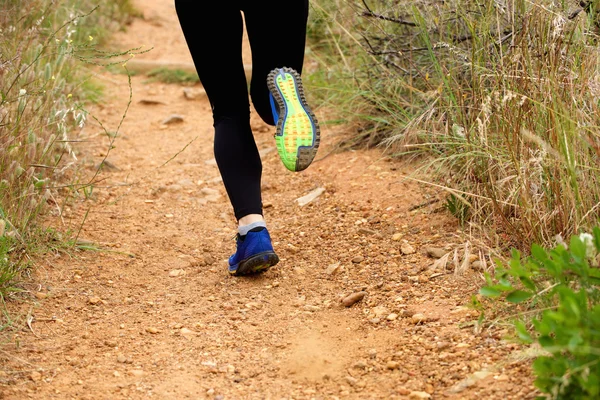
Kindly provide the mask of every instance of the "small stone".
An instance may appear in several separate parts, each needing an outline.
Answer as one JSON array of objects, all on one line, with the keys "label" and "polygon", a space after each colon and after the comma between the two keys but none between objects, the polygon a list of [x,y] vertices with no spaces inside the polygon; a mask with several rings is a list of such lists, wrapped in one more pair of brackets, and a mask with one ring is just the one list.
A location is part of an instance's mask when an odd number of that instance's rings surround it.
[{"label": "small stone", "polygon": [[140,377],[144,375],[144,371],[143,370],[135,369],[129,371],[130,375],[134,376],[135,377]]},{"label": "small stone", "polygon": [[432,396],[428,393],[419,391],[412,391],[411,393],[410,391],[409,398],[411,400],[424,400],[432,398],[430,397]]},{"label": "small stone", "polygon": [[182,269],[176,269],[169,272],[169,274],[170,277],[175,277],[182,276],[186,274],[186,271]]},{"label": "small stone", "polygon": [[400,241],[402,239],[403,235],[404,234],[398,233],[396,233],[392,235],[392,240],[395,241]]},{"label": "small stone", "polygon": [[36,298],[39,299],[44,299],[48,297],[48,294],[46,293],[40,292],[36,292],[35,295]]},{"label": "small stone", "polygon": [[93,296],[88,299],[89,304],[96,305],[102,302],[103,301],[99,298],[101,297]]},{"label": "small stone", "polygon": [[360,256],[354,256],[356,257],[352,258],[352,262],[356,264],[361,263],[363,260],[364,262],[364,257],[359,255]]},{"label": "small stone", "polygon": [[474,261],[471,265],[472,269],[476,271],[482,271],[483,269],[483,263],[481,261],[477,260],[478,261]]},{"label": "small stone", "polygon": [[357,292],[353,293],[341,300],[342,305],[346,307],[350,307],[364,298],[367,293],[363,291],[359,292]]},{"label": "small stone", "polygon": [[386,368],[390,370],[394,370],[399,369],[400,365],[400,363],[396,361],[388,361],[386,365]]},{"label": "small stone", "polygon": [[196,334],[196,332],[184,327],[180,329],[180,334],[185,336],[188,335],[192,335]]},{"label": "small stone", "polygon": [[117,357],[117,362],[121,363],[125,363],[127,362],[127,358],[124,355],[120,354]]},{"label": "small stone", "polygon": [[393,321],[397,319],[398,318],[398,314],[394,313],[392,313],[388,315],[386,319],[389,321]]},{"label": "small stone", "polygon": [[379,318],[383,317],[384,315],[388,314],[388,311],[386,307],[382,306],[376,306],[371,310],[374,315]]},{"label": "small stone", "polygon": [[346,376],[346,381],[349,385],[353,387],[357,385],[358,382],[357,379],[351,376]]},{"label": "small stone", "polygon": [[41,380],[42,379],[42,375],[41,373],[37,371],[33,371],[29,376],[30,380],[34,381],[32,382],[37,382]]},{"label": "small stone", "polygon": [[195,100],[202,97],[206,96],[206,91],[203,89],[188,88],[184,88],[183,91],[184,97],[188,100]]},{"label": "small stone", "polygon": [[358,229],[358,233],[360,234],[367,235],[377,235],[377,232],[373,230],[368,229],[363,227],[363,228]]},{"label": "small stone", "polygon": [[407,255],[414,254],[415,252],[415,251],[414,247],[407,242],[406,242],[401,245],[401,250],[402,254]]},{"label": "small stone", "polygon": [[336,263],[328,266],[326,270],[327,275],[331,275],[330,276],[337,274],[339,271],[340,273],[340,263]]},{"label": "small stone", "polygon": [[164,125],[168,125],[171,124],[180,123],[184,121],[184,120],[183,116],[177,114],[173,114],[171,115],[162,121],[163,126]]},{"label": "small stone", "polygon": [[422,322],[425,322],[426,318],[424,314],[420,313],[416,313],[411,316],[411,319],[414,324],[418,324]]},{"label": "small stone", "polygon": [[157,328],[153,327],[148,327],[147,329],[146,327],[146,332],[147,332],[151,334],[155,334],[159,333],[159,330]]},{"label": "small stone", "polygon": [[426,248],[426,252],[430,257],[438,259],[442,258],[446,253],[447,255],[447,251],[442,248],[431,247],[429,246],[427,247]]}]

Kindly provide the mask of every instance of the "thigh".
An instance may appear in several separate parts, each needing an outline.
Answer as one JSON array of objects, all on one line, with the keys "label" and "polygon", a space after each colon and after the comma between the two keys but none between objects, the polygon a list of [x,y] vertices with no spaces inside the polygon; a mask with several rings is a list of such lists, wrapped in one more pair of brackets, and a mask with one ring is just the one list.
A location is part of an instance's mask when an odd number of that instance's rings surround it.
[{"label": "thigh", "polygon": [[254,106],[265,122],[269,123],[273,122],[270,109],[269,94],[266,82],[267,75],[271,70],[281,67],[290,67],[301,73],[303,65],[306,39],[306,27],[308,16],[308,0],[289,0],[285,1],[265,0],[249,0],[244,2],[243,8],[246,26],[252,54],[252,70],[251,93]]},{"label": "thigh", "polygon": [[242,57],[243,22],[239,5],[235,1],[222,0],[199,2],[195,0],[174,0],[181,27],[201,82],[211,103],[215,120],[225,117],[237,117],[249,114],[249,105],[247,85]]}]

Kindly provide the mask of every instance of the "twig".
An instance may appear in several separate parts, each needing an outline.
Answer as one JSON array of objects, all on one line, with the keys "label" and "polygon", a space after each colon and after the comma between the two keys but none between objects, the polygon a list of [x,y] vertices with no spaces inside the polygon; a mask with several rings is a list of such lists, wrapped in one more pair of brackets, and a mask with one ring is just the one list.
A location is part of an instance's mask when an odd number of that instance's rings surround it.
[{"label": "twig", "polygon": [[441,200],[436,198],[435,199],[431,199],[425,202],[412,206],[407,210],[409,211],[413,211],[427,206],[438,202]]}]

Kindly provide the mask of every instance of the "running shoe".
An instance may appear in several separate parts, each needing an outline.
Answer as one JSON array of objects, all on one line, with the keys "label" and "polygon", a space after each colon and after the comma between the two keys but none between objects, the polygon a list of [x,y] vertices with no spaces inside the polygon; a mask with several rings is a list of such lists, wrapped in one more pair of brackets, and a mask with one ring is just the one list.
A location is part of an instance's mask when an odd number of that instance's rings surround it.
[{"label": "running shoe", "polygon": [[248,275],[260,273],[265,271],[279,262],[279,258],[274,251],[269,233],[265,227],[264,229],[248,232],[243,238],[238,234],[236,238],[236,253],[229,258],[229,273],[235,276]]},{"label": "running shoe", "polygon": [[306,102],[300,74],[293,69],[285,67],[275,69],[269,73],[267,80],[268,87],[271,93],[270,100],[274,118],[277,124],[275,138],[279,155],[286,168],[292,171],[301,171],[307,168],[313,161],[320,143],[320,135],[319,126],[316,118]]}]

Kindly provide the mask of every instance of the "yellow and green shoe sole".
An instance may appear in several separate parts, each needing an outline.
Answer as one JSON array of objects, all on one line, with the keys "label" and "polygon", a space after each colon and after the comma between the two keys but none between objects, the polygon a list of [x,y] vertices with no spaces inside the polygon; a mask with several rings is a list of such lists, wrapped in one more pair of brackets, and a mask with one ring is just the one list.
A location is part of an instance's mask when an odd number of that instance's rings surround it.
[{"label": "yellow and green shoe sole", "polygon": [[318,122],[314,114],[307,104],[305,97],[300,75],[293,69],[285,67],[273,70],[268,76],[267,83],[279,110],[275,138],[279,155],[286,168],[292,171],[301,171],[305,169],[313,162],[320,143],[320,132]]}]

